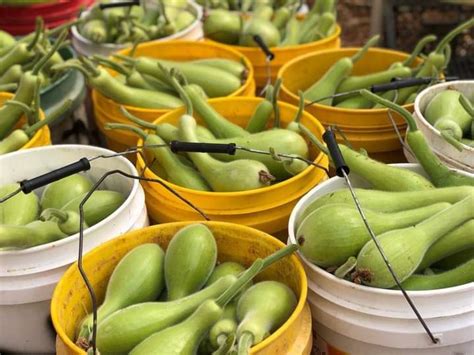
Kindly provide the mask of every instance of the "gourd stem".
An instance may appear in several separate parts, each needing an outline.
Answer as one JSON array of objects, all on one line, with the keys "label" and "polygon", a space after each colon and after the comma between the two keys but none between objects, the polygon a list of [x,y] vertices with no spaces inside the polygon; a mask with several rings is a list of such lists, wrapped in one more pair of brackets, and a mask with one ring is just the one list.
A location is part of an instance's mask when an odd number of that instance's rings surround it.
[{"label": "gourd stem", "polygon": [[50,220],[52,216],[53,217],[58,218],[62,224],[68,220],[68,214],[64,211],[54,208],[46,208],[41,214],[42,221],[43,220]]},{"label": "gourd stem", "polygon": [[296,244],[291,244],[287,246],[286,246],[263,259],[263,263],[262,270],[268,267],[277,261],[288,255],[292,254],[294,252],[299,248]]},{"label": "gourd stem", "polygon": [[131,74],[131,70],[130,70],[123,65],[117,62],[115,62],[105,57],[99,55],[95,55],[91,57],[93,60],[102,65],[106,66],[111,69],[123,75],[128,76]]},{"label": "gourd stem", "polygon": [[30,43],[28,44],[27,49],[29,51],[31,51],[37,44],[40,38],[44,28],[44,22],[42,18],[43,17],[37,17],[36,19],[34,36]]},{"label": "gourd stem", "polygon": [[68,34],[67,30],[64,30],[56,40],[54,44],[45,56],[44,56],[37,62],[33,68],[32,73],[34,75],[38,75],[41,70],[44,66],[56,52],[61,44],[63,43],[66,38]]},{"label": "gourd stem", "polygon": [[141,119],[133,115],[129,112],[128,112],[124,106],[120,106],[120,110],[123,115],[129,120],[134,123],[145,128],[156,130],[158,126],[152,123]]},{"label": "gourd stem", "polygon": [[453,136],[448,130],[441,130],[440,133],[443,138],[450,144],[459,151],[462,152],[464,149],[463,144],[455,138]]},{"label": "gourd stem", "polygon": [[302,115],[304,111],[305,104],[305,100],[303,91],[299,90],[298,93],[299,97],[299,101],[298,110],[293,121],[293,122],[298,123],[299,123],[302,117]]},{"label": "gourd stem", "polygon": [[379,41],[380,35],[376,35],[372,37],[371,37],[362,48],[361,48],[350,58],[353,64],[354,64],[358,61],[365,55],[369,48],[376,44]]},{"label": "gourd stem", "polygon": [[72,100],[68,99],[56,110],[45,118],[28,127],[24,130],[26,134],[30,137],[34,135],[37,131],[46,125],[50,124],[56,120],[62,115],[70,108],[72,104]]},{"label": "gourd stem", "polygon": [[354,256],[350,256],[345,263],[338,267],[334,273],[335,276],[339,278],[343,278],[356,267],[357,261],[357,260]]},{"label": "gourd stem", "polygon": [[278,78],[275,82],[275,83],[273,87],[273,96],[272,101],[274,108],[274,123],[273,127],[275,128],[279,128],[280,126],[280,109],[278,105],[278,99],[281,86],[282,82],[282,78]]},{"label": "gourd stem", "polygon": [[329,156],[329,152],[328,150],[320,140],[302,124],[300,122],[298,125],[300,129],[316,147],[327,155]]},{"label": "gourd stem", "polygon": [[362,96],[374,102],[382,105],[393,110],[401,115],[407,123],[410,131],[414,132],[418,130],[416,123],[409,111],[395,103],[376,95],[365,89],[358,91]]},{"label": "gourd stem", "polygon": [[462,94],[459,97],[459,101],[468,114],[474,119],[474,107],[464,94],[460,93]]},{"label": "gourd stem", "polygon": [[186,110],[186,114],[192,116],[193,114],[193,107],[192,102],[188,94],[184,90],[182,86],[177,79],[178,73],[175,69],[167,70],[161,63],[157,63],[158,67],[163,73],[168,82],[174,89],[178,93],[180,97],[183,101],[185,105]]},{"label": "gourd stem", "polygon": [[240,337],[238,343],[238,347],[237,345],[238,350],[237,354],[240,355],[247,355],[249,354],[249,350],[251,347],[253,343],[254,337],[250,332],[244,332]]},{"label": "gourd stem", "polygon": [[407,67],[411,66],[423,49],[427,44],[436,40],[437,38],[436,36],[431,34],[426,36],[419,40],[419,41],[412,52],[411,55],[402,62],[403,66],[407,66]]},{"label": "gourd stem", "polygon": [[52,69],[56,71],[63,71],[73,69],[75,69],[81,72],[88,79],[92,77],[92,74],[85,68],[79,63],[68,62],[70,63],[58,64],[53,66]]},{"label": "gourd stem", "polygon": [[448,33],[438,44],[434,52],[438,54],[443,54],[444,48],[444,47],[452,41],[454,37],[455,37],[462,32],[467,29],[474,25],[474,18],[471,19],[463,23]]},{"label": "gourd stem", "polygon": [[100,75],[100,70],[94,65],[92,61],[85,57],[80,57],[79,59],[86,69],[87,68],[92,73],[94,77],[95,77]]},{"label": "gourd stem", "polygon": [[125,55],[119,54],[113,54],[113,57],[120,59],[123,61],[127,62],[129,64],[134,64],[136,61],[136,59],[130,57]]},{"label": "gourd stem", "polygon": [[144,140],[146,139],[148,135],[143,130],[138,127],[127,124],[112,123],[108,123],[103,127],[108,130],[112,130],[116,129],[130,131],[135,133],[139,136]]},{"label": "gourd stem", "polygon": [[240,275],[236,283],[229,287],[222,295],[217,298],[216,303],[221,307],[223,307],[234,298],[237,293],[251,280],[260,272],[263,268],[264,263],[262,259],[256,259],[250,268],[249,268]]}]

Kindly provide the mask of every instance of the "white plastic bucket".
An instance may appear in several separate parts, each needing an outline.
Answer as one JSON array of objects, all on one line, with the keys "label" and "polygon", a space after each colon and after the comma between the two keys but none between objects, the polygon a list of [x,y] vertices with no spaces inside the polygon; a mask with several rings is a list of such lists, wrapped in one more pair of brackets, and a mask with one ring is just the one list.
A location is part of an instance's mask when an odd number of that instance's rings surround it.
[{"label": "white plastic bucket", "polygon": [[[77,260],[79,235],[77,234],[52,243],[18,251],[0,251],[0,352],[43,353],[54,352],[54,332],[49,324],[49,305],[55,285],[71,263]],[[56,145],[12,153],[0,157],[0,185],[34,177],[76,161],[83,157],[115,154],[111,150],[83,145]],[[144,227],[149,225],[143,190],[138,180],[132,180],[120,175],[112,175],[105,180],[101,187],[121,192],[128,196],[123,204],[104,220],[84,231],[84,253],[106,241],[130,230]],[[135,168],[124,156],[105,159],[98,159],[91,162],[91,169],[85,173],[95,182],[107,171],[119,169],[129,174],[138,175]]]},{"label": "white plastic bucket", "polygon": [[[311,263],[300,254],[308,277],[308,301],[312,311],[314,330],[316,334],[315,342],[318,355],[342,355],[346,354],[357,355],[466,355],[474,353],[474,283],[444,289],[428,291],[412,291],[408,293],[430,329],[439,340],[438,344],[433,344],[400,291],[373,288],[359,285],[340,279]],[[347,187],[343,178],[334,177],[320,184],[303,197],[294,208],[290,217],[288,230],[289,236],[288,243],[296,243],[295,232],[295,221],[305,208],[314,200],[327,193]],[[369,188],[368,184],[355,174],[351,174],[350,179],[354,187]],[[421,167],[415,164],[395,164],[399,166],[426,175]]]},{"label": "white plastic bucket", "polygon": [[[463,150],[459,151],[445,140],[435,128],[424,118],[423,113],[428,104],[436,94],[449,88],[457,90],[463,93],[470,101],[474,100],[474,80],[464,80],[462,81],[454,81],[442,83],[428,87],[419,94],[415,101],[414,111],[413,115],[416,121],[419,130],[423,132],[432,150],[445,162],[451,167],[474,173],[474,148],[465,145]],[[406,158],[413,161],[413,156],[410,157],[410,153],[405,151]]]},{"label": "white plastic bucket", "polygon": [[[71,29],[72,35],[72,45],[79,55],[87,56],[98,55],[109,56],[113,53],[128,47],[131,46],[126,44],[114,44],[108,43],[100,44],[94,43],[81,35],[78,30],[77,26],[73,26]],[[202,22],[203,12],[202,8],[198,5],[192,2],[188,2],[188,10],[193,13],[196,17],[195,21],[191,25],[179,32],[173,34],[169,36],[154,40],[152,41],[165,41],[178,39],[187,40],[199,40],[203,38]],[[88,12],[87,10],[80,17],[87,16]]]}]

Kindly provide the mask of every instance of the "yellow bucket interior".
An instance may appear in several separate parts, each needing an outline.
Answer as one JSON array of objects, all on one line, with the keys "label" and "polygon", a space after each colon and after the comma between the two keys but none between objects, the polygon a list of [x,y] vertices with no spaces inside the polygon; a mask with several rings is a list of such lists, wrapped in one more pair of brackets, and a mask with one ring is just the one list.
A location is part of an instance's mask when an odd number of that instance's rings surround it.
[{"label": "yellow bucket interior", "polygon": [[[50,131],[47,125],[37,131],[31,138],[20,150],[50,145],[51,143]],[[0,106],[6,101],[11,99],[15,96],[12,93],[0,92]],[[27,121],[26,117],[23,115],[17,123],[13,129],[18,129],[22,127]],[[44,113],[41,109],[39,115],[40,120],[43,120],[45,118]]]},{"label": "yellow bucket interior", "polygon": [[[276,280],[284,283],[294,291],[298,299],[297,305],[293,313],[283,325],[263,341],[251,349],[250,354],[287,354],[289,345],[295,346],[294,341],[303,329],[307,332],[311,320],[304,311],[307,294],[307,279],[300,261],[296,256],[292,255],[279,261],[259,274],[256,280]],[[192,222],[178,222],[158,225],[127,233],[119,237],[109,241],[94,249],[84,257],[83,262],[84,269],[98,298],[102,303],[108,281],[114,268],[124,255],[136,246],[146,243],[157,243],[165,250],[174,233]],[[73,339],[76,328],[81,321],[91,309],[90,296],[86,288],[75,263],[65,273],[58,284],[54,292],[51,304],[51,314],[54,326],[58,336],[58,354],[85,354],[85,352],[75,345]],[[263,232],[244,226],[220,222],[199,222],[207,225],[212,231],[215,237],[218,249],[218,261],[236,261],[247,267],[257,258],[263,258],[283,247],[283,243]]]}]

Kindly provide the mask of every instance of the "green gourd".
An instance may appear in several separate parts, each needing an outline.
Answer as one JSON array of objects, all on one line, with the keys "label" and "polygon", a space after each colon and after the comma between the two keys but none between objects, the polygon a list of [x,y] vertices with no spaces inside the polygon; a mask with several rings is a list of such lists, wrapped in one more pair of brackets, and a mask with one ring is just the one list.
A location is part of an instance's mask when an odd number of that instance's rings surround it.
[{"label": "green gourd", "polygon": [[245,292],[238,301],[237,308],[237,317],[239,321],[239,325],[237,331],[238,346],[239,354],[248,354],[248,350],[251,346],[259,343],[277,329],[288,319],[295,308],[297,303],[296,297],[292,290],[287,286],[279,282],[273,281],[263,281],[254,285]]},{"label": "green gourd", "polygon": [[[296,239],[302,254],[311,262],[322,267],[339,266],[352,256],[356,256],[362,248],[371,238],[363,221],[355,206],[343,204],[329,204],[316,209],[297,225]],[[364,213],[372,229],[376,235],[392,230],[408,227],[418,223],[449,207],[449,203],[443,202],[415,209],[392,213],[382,213],[364,208]]]},{"label": "green gourd", "polygon": [[75,174],[54,182],[46,186],[41,196],[41,205],[43,209],[52,208],[61,209],[66,204],[78,196],[87,192],[92,188],[93,184],[89,178],[82,174]]},{"label": "green gourd", "polygon": [[[93,192],[91,196],[83,206],[84,216],[85,221],[88,226],[92,226],[99,222],[111,214],[122,205],[125,199],[122,193],[106,190],[98,190]],[[79,213],[79,207],[82,201],[88,193],[84,193],[70,201],[61,208],[62,211],[70,211]]]},{"label": "green gourd", "polygon": [[51,221],[34,221],[25,225],[8,225],[0,224],[0,248],[12,249],[22,249],[53,242],[67,236],[61,231],[56,223]]},{"label": "green gourd", "polygon": [[4,31],[0,31],[0,56],[2,56],[10,50],[14,46],[16,42],[15,38],[8,33]]},{"label": "green gourd", "polygon": [[[26,194],[21,191],[19,193],[4,202],[0,203],[0,225],[25,225],[36,220],[40,212],[39,200],[36,194],[32,192]],[[20,188],[19,183],[13,183],[11,184],[7,184],[0,187],[0,198],[6,197],[8,194],[12,193]]]},{"label": "green gourd", "polygon": [[437,241],[429,248],[417,270],[419,272],[429,267],[439,261],[457,253],[470,248],[474,248],[474,220],[470,220],[447,234]]},{"label": "green gourd", "polygon": [[[188,153],[188,155],[196,167],[209,184],[214,191],[225,192],[250,190],[268,186],[274,178],[270,173],[266,166],[259,161],[243,159],[227,162],[222,162],[213,158],[208,153]],[[192,116],[187,115],[183,115],[180,120],[179,125],[180,136],[183,141],[190,142],[198,142],[195,129],[197,123]]]},{"label": "green gourd", "polygon": [[472,118],[459,101],[461,94],[459,91],[447,89],[437,94],[430,100],[423,113],[425,119],[437,129],[439,130],[442,136],[449,135],[455,139],[459,140],[470,131]]},{"label": "green gourd", "polygon": [[[372,159],[367,156],[356,151],[344,145],[340,144],[338,146],[347,165],[351,171],[362,177],[370,183],[374,189],[392,191],[410,191],[429,190],[434,188],[433,184],[427,179],[419,174],[409,170],[391,166]],[[309,139],[312,143],[328,155],[330,154],[327,149],[307,128],[300,124],[300,129]]]},{"label": "green gourd", "polygon": [[[72,235],[80,232],[80,217],[78,213],[70,211],[65,212],[57,209],[51,208],[43,210],[40,216],[40,220],[46,221],[50,220],[57,223],[60,230],[64,233],[68,235]],[[85,222],[83,226],[84,230],[89,227]]]},{"label": "green gourd", "polygon": [[430,275],[423,275],[415,274],[411,276],[401,284],[405,290],[416,291],[440,289],[457,286],[474,282],[474,258],[452,269],[441,273]]},{"label": "green gourd", "polygon": [[336,90],[336,93],[348,92],[365,88],[369,88],[371,85],[382,84],[390,82],[393,78],[406,78],[411,76],[411,69],[407,67],[403,66],[390,69],[386,70],[363,75],[355,76],[351,76],[343,80]]},{"label": "green gourd", "polygon": [[209,59],[202,59],[191,61],[194,63],[224,70],[232,74],[238,78],[241,79],[245,79],[248,73],[248,70],[245,65],[241,62],[234,60],[227,59],[223,58],[211,58]]},{"label": "green gourd", "polygon": [[92,19],[87,21],[84,25],[80,27],[80,34],[86,38],[94,43],[99,43],[97,44],[105,43],[109,41],[109,39],[106,22],[100,19]]},{"label": "green gourd", "polygon": [[300,23],[296,16],[294,16],[290,18],[291,19],[286,23],[285,33],[282,40],[279,45],[280,46],[282,47],[287,46],[291,46],[299,44]]},{"label": "green gourd", "polygon": [[221,115],[204,99],[199,94],[197,89],[191,85],[187,85],[183,88],[186,95],[188,96],[194,110],[198,113],[212,133],[218,138],[231,138],[244,136],[250,134],[245,129],[229,121]]},{"label": "green gourd", "polygon": [[[438,240],[449,232],[470,219],[474,218],[474,193],[470,195],[450,207],[411,227],[389,231],[377,236],[378,242],[400,282],[405,280],[415,272],[429,248]],[[390,288],[397,285],[383,260],[381,254],[371,239],[361,250],[357,258],[356,272],[360,274],[364,284],[375,287]]]},{"label": "green gourd", "polygon": [[236,314],[237,308],[235,301],[226,305],[224,309],[221,317],[218,321],[213,324],[209,331],[209,339],[211,346],[215,349],[217,349],[224,345],[227,341],[228,337],[235,333],[238,326]]},{"label": "green gourd", "polygon": [[[182,162],[178,155],[172,152],[170,148],[165,146],[166,143],[160,136],[152,134],[146,134],[144,131],[137,127],[123,124],[108,124],[104,127],[107,129],[120,129],[129,130],[139,135],[143,140],[143,144],[151,146],[155,145],[159,145],[162,147],[152,148],[146,148],[146,151],[151,152],[162,170],[167,181],[186,188],[202,191],[210,191],[209,186],[196,169]],[[160,125],[160,129],[165,127]],[[158,125],[156,130],[159,130]]]},{"label": "green gourd", "polygon": [[[120,261],[115,268],[108,282],[105,297],[97,312],[97,317],[98,325],[109,316],[119,310],[135,304],[152,301],[158,298],[164,287],[164,252],[158,244],[147,243],[138,246],[129,251]],[[93,317],[91,313],[81,322],[78,332],[78,342],[88,341],[92,331]]]},{"label": "green gourd", "polygon": [[[98,325],[97,340],[97,346],[101,353],[127,353],[144,340],[155,333],[174,325],[185,319],[190,315],[206,300],[216,298],[225,292],[225,290],[237,282],[237,277],[229,275],[218,280],[207,288],[188,296],[174,301],[166,302],[150,302],[138,304],[125,308],[111,315]],[[178,269],[174,272],[180,272]]]},{"label": "green gourd", "polygon": [[284,6],[274,11],[274,17],[273,15],[272,23],[276,28],[280,30],[284,29],[292,14],[292,11],[287,7]]},{"label": "green gourd", "polygon": [[231,261],[227,262],[224,262],[216,266],[210,276],[206,283],[206,287],[210,285],[220,278],[228,275],[232,275],[237,276],[244,271],[245,271],[245,269],[241,264],[234,262],[229,262]]},{"label": "green gourd", "polygon": [[12,83],[19,83],[19,82],[23,73],[21,65],[17,64],[12,66],[4,73],[4,74],[0,76],[0,85],[2,85]]},{"label": "green gourd", "polygon": [[239,45],[244,46],[252,47],[256,47],[259,45],[253,40],[254,35],[259,35],[268,47],[275,47],[279,44],[281,40],[281,36],[279,30],[268,20],[264,18],[252,17],[249,21],[245,22],[243,26],[242,32],[239,39]]},{"label": "green gourd", "polygon": [[371,38],[352,58],[346,57],[340,59],[329,68],[322,77],[307,89],[304,92],[305,99],[311,101],[321,100],[317,104],[332,106],[333,98],[321,99],[335,94],[337,89],[342,81],[351,74],[354,64],[363,56],[364,56],[368,49],[380,40],[378,35]]},{"label": "green gourd", "polygon": [[242,25],[242,21],[240,17],[237,13],[219,9],[211,11],[209,15],[204,19],[203,28],[204,33],[207,38],[226,44],[237,44]]},{"label": "green gourd", "polygon": [[380,103],[396,112],[407,122],[408,128],[406,135],[406,140],[421,166],[422,166],[436,187],[474,185],[474,178],[462,174],[445,166],[430,148],[423,133],[418,130],[416,123],[410,112],[398,105],[382,98],[374,94],[367,90],[361,90],[359,94],[375,102]]},{"label": "green gourd", "polygon": [[190,224],[177,232],[171,240],[167,249],[165,257],[165,277],[168,297],[168,301],[171,301],[182,298],[194,293],[203,287],[211,274],[214,268],[217,258],[217,246],[213,235],[209,228],[202,224]]},{"label": "green gourd", "polygon": [[[308,158],[309,154],[308,145],[300,134],[286,129],[277,129],[269,130],[248,135],[241,137],[222,139],[213,139],[204,141],[210,143],[235,143],[237,146],[266,151],[272,149],[277,153],[287,154],[304,158]],[[222,161],[230,162],[242,159],[254,160],[263,163],[268,169],[272,175],[279,179],[283,179],[293,175],[288,172],[280,161],[275,160],[271,155],[262,155],[240,150],[233,155],[217,153],[209,154],[213,157]],[[298,165],[297,173],[309,166],[303,162],[303,165]],[[290,165],[296,166],[299,161],[295,159]],[[199,141],[204,142],[200,138]]]},{"label": "green gourd", "polygon": [[[467,196],[474,193],[474,188],[469,186],[438,188],[434,190],[395,192],[371,190],[358,188],[355,189],[355,193],[363,208],[380,212],[394,212],[407,210],[422,207],[441,202],[455,203]],[[349,204],[354,207],[354,203],[350,190],[346,188],[331,192],[320,197],[311,202],[297,218],[297,226],[307,216],[313,211],[326,204],[339,203]]]}]

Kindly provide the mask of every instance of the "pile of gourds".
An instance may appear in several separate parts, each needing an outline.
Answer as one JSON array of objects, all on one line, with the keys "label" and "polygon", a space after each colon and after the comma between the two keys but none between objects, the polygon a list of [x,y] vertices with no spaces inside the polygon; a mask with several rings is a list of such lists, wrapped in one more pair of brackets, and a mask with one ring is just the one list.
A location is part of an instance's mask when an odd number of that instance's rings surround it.
[{"label": "pile of gourds", "polygon": [[[428,179],[412,171],[380,163],[343,145],[339,145],[343,156],[351,171],[360,176],[372,185],[373,189],[356,189],[356,193],[366,215],[369,224],[400,282],[408,290],[436,289],[454,286],[474,281],[474,238],[473,229],[474,207],[474,178],[446,167],[430,149],[422,133],[418,130],[412,115],[404,108],[366,90],[361,90],[360,95],[365,99],[378,103],[399,113],[408,124],[407,142],[417,159],[428,175]],[[347,188],[324,195],[315,200],[303,210],[296,223],[296,238],[303,255],[311,262],[349,280],[373,287],[390,288],[397,286],[376,245],[370,236],[353,202],[352,195]],[[300,127],[322,150],[326,149],[305,127]]]},{"label": "pile of gourds", "polygon": [[[156,244],[143,244],[129,251],[116,266],[108,282],[105,298],[97,313],[97,349],[102,353],[128,353],[132,355],[157,355],[173,353],[190,354],[202,353],[210,354],[216,351],[225,354],[237,347],[239,354],[248,354],[250,347],[262,341],[283,324],[291,315],[297,304],[296,296],[288,286],[276,281],[263,281],[252,285],[252,279],[262,270],[295,250],[294,246],[286,247],[263,259],[258,259],[247,269],[237,262],[224,262],[216,266],[218,250],[212,231],[203,224],[190,224],[177,232],[172,238],[165,252]],[[76,344],[86,349],[90,346],[93,317],[90,313],[78,327]]]},{"label": "pile of gourds", "polygon": [[254,47],[258,46],[254,39],[254,35],[259,35],[268,47],[277,47],[292,46],[316,41],[327,37],[334,33],[336,26],[336,4],[334,0],[318,0],[302,21],[297,16],[297,4],[286,5],[274,10],[271,3],[259,2],[254,5],[251,13],[230,11],[222,9],[210,11],[204,21],[203,28],[206,37],[219,42],[234,45]]},{"label": "pile of gourds", "polygon": [[[93,42],[98,44],[107,43],[124,44],[129,43],[142,42],[166,37],[183,30],[196,21],[196,15],[190,11],[187,1],[177,0],[167,0],[163,1],[157,1],[157,8],[149,8],[145,9],[143,5],[138,6],[106,8],[102,10],[98,4],[94,5],[82,18],[78,26],[79,33],[84,37]],[[107,3],[110,1],[101,1],[101,3]]]},{"label": "pile of gourds", "polygon": [[[76,174],[47,185],[40,197],[33,192],[27,194],[20,192],[0,205],[0,250],[24,249],[53,242],[78,233],[80,229],[79,205],[92,187],[93,183],[87,176]],[[93,192],[83,207],[84,215],[84,230],[96,224],[114,212],[125,200],[121,193],[108,190],[98,190]],[[19,189],[19,183],[13,183],[0,186],[0,199]]]}]

